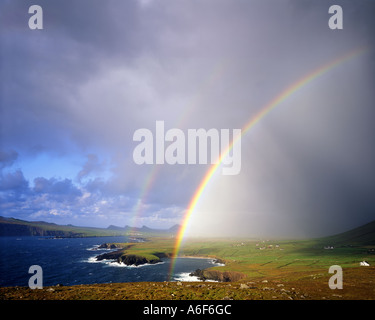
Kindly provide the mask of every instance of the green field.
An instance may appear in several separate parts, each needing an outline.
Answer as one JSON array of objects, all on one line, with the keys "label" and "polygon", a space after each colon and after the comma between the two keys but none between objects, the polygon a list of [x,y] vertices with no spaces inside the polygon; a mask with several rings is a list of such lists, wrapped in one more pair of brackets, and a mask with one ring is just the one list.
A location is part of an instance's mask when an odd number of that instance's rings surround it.
[{"label": "green field", "polygon": [[350,267],[358,267],[360,262],[364,260],[368,261],[373,266],[375,262],[375,255],[370,253],[374,246],[339,246],[332,249],[324,249],[324,242],[320,240],[298,241],[262,241],[231,240],[217,240],[193,241],[187,242],[182,251],[185,255],[214,256],[225,260],[225,266],[213,268],[222,271],[233,271],[240,272],[246,275],[248,279],[261,278],[267,276],[290,276],[291,271],[293,273],[301,271],[308,272],[326,270],[332,265],[339,265],[343,268]]},{"label": "green field", "polygon": [[[278,275],[278,276],[287,275],[291,272],[303,271],[308,272],[326,270],[332,265],[339,265],[343,268],[352,267],[358,267],[360,262],[365,260],[371,265],[375,265],[375,255],[372,251],[375,247],[374,245],[341,245],[335,246],[327,243],[323,240],[285,240],[281,241],[271,240],[222,239],[188,239],[181,248],[180,252],[180,256],[193,256],[218,258],[225,261],[225,266],[214,267],[209,270],[236,272],[244,274],[248,279],[259,278]],[[133,245],[129,249],[124,250],[124,254],[129,254],[147,257],[151,259],[161,253],[171,257],[173,251],[174,239],[156,238],[150,238],[150,241]],[[326,246],[333,247],[333,249],[325,249]]]},{"label": "green field", "polygon": [[[208,276],[228,275],[227,279],[233,277],[231,282],[149,282],[98,284],[94,285],[60,286],[46,287],[41,290],[32,290],[26,287],[6,288],[0,288],[0,299],[77,300],[99,300],[103,299],[116,300],[148,300],[192,300],[196,299],[203,300],[274,300],[341,300],[346,299],[375,300],[375,256],[372,252],[374,245],[343,246],[332,249],[324,249],[324,241],[320,240],[298,241],[275,241],[227,239],[187,239],[181,251],[181,256],[215,257],[225,260],[225,266],[215,267],[205,270]],[[132,244],[123,249],[123,254],[143,256],[151,259],[162,253],[167,255],[172,252],[174,239],[168,238],[153,237],[147,242]],[[329,288],[328,282],[332,274],[327,273],[330,265],[341,265],[343,272],[343,290],[333,290]],[[359,261],[367,260],[371,266],[367,267],[359,267]],[[240,273],[244,277],[238,278],[232,276]]]},{"label": "green field", "polygon": [[[307,240],[279,240],[257,239],[224,239],[220,238],[194,239],[186,239],[181,247],[179,256],[194,256],[218,258],[225,261],[225,266],[216,267],[209,269],[223,272],[238,272],[242,274],[248,279],[260,278],[268,276],[290,277],[290,273],[321,271],[326,271],[331,265],[339,265],[343,268],[358,267],[361,261],[366,261],[371,265],[375,265],[375,221],[363,226],[338,235],[322,238]],[[123,253],[153,258],[161,254],[171,257],[176,239],[170,237],[166,238],[160,237],[149,237],[150,241],[134,244]]]},{"label": "green field", "polygon": [[[207,257],[220,259],[225,262],[225,266],[216,266],[203,271],[205,278],[219,279],[223,282],[170,282],[150,283],[146,282],[134,283],[83,285],[68,287],[52,287],[41,290],[32,290],[28,288],[0,288],[0,298],[5,299],[198,299],[286,299],[292,300],[305,299],[365,299],[375,300],[375,221],[366,225],[335,236],[308,240],[229,239],[185,239],[179,253],[179,257]],[[143,236],[149,240],[145,242],[121,244],[121,254],[144,257],[150,260],[161,257],[171,257],[176,239],[172,236]],[[343,289],[331,290],[327,284],[330,278],[329,267],[333,265],[339,265],[343,272]],[[360,266],[360,261],[367,261],[371,266]]]}]

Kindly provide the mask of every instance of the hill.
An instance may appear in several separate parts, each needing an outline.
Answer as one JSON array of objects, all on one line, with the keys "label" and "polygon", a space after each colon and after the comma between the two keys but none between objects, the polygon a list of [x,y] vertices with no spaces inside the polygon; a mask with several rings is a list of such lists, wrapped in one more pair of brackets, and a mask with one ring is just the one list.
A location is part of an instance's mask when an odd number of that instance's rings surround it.
[{"label": "hill", "polygon": [[167,234],[173,234],[177,233],[181,226],[177,224],[168,229],[156,229],[150,228],[146,226],[142,226],[141,228],[136,227],[132,227],[127,225],[124,227],[122,227],[111,225],[106,229],[113,230],[127,232],[147,234],[156,234],[160,235]]},{"label": "hill", "polygon": [[[32,290],[28,288],[0,288],[0,299],[132,299],[151,299],[155,300],[166,299],[216,299],[260,299],[315,300],[374,299],[375,265],[374,237],[375,221],[340,234],[318,239],[297,240],[229,239],[219,238],[188,239],[183,245],[180,252],[180,257],[202,257],[221,260],[220,264],[201,271],[204,279],[225,279],[218,283],[206,282],[173,282],[146,283],[113,283],[93,285],[81,285],[69,287],[58,285],[41,290]],[[122,244],[122,252],[116,251],[105,254],[104,259],[132,258],[140,261],[144,258],[150,260],[170,256],[176,241],[171,237],[148,237],[150,241]],[[342,267],[344,275],[344,288],[338,291],[330,289],[328,282],[332,275],[328,269],[333,265],[338,265]],[[40,222],[39,225],[56,228],[58,225]],[[325,244],[333,244],[334,248],[326,251]],[[370,266],[362,267],[359,262],[368,261]],[[16,219],[8,219],[15,223],[21,221]],[[151,229],[141,227],[137,231]],[[120,248],[121,244],[115,244]]]},{"label": "hill", "polygon": [[144,226],[141,228],[133,228],[129,226],[124,227],[124,228],[111,225],[107,228],[84,227],[71,225],[60,225],[43,221],[28,221],[12,218],[0,217],[0,236],[42,236],[65,237],[79,237],[102,236],[111,236],[126,235],[130,233],[137,233],[140,235],[149,235],[160,234],[164,235],[173,234],[178,230],[177,226],[173,226],[172,228],[163,230],[164,229],[154,229]]},{"label": "hill", "polygon": [[339,234],[322,238],[320,240],[324,241],[333,245],[375,245],[375,221],[371,222],[361,226]]},{"label": "hill", "polygon": [[105,229],[89,227],[82,227],[70,225],[58,225],[54,223],[50,223],[42,221],[28,221],[12,218],[0,217],[0,236],[42,236],[65,237],[78,237],[101,236],[107,236],[122,235],[122,232]]}]

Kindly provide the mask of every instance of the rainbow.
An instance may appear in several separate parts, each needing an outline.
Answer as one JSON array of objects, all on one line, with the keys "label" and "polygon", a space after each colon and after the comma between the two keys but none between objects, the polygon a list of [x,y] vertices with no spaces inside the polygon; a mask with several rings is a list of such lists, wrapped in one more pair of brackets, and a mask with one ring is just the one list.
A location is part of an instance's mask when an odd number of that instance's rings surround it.
[{"label": "rainbow", "polygon": [[231,150],[235,143],[261,120],[275,108],[297,91],[322,75],[343,63],[365,52],[367,48],[360,48],[333,60],[321,66],[303,77],[288,87],[267,104],[244,125],[241,131],[241,134],[232,139],[232,143],[228,145],[227,149],[221,154],[217,162],[211,166],[204,176],[190,201],[186,212],[184,216],[178,233],[177,234],[171,260],[169,271],[169,281],[172,278],[176,261],[180,251],[181,244],[183,239],[190,219],[199,200],[208,184],[221,164],[223,159]]},{"label": "rainbow", "polygon": [[135,207],[134,211],[135,213],[132,220],[132,223],[129,225],[132,226],[132,230],[136,228],[138,222],[141,215],[142,215],[143,209],[142,211],[142,206],[145,202],[149,193],[152,188],[153,185],[160,170],[160,166],[155,164],[154,164],[152,168],[146,178],[140,193],[139,199]]},{"label": "rainbow", "polygon": [[[197,92],[192,98],[184,109],[185,111],[182,113],[177,121],[177,127],[185,126],[184,124],[193,112],[202,96],[210,90],[223,76],[225,68],[227,67],[225,61],[220,60],[215,64],[213,69],[206,79],[204,79],[199,87]],[[139,195],[138,200],[134,207],[133,212],[133,217],[130,224],[134,229],[137,225],[142,215],[143,211],[143,205],[146,203],[148,195],[152,188],[157,177],[160,172],[161,166],[156,164],[153,164],[152,168],[146,177],[143,184]]]}]

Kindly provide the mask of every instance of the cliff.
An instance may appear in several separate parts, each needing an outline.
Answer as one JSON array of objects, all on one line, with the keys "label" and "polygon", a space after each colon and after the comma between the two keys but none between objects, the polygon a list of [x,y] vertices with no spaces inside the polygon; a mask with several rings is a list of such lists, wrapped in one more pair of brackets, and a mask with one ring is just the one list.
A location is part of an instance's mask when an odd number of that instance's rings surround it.
[{"label": "cliff", "polygon": [[110,249],[123,248],[123,246],[118,244],[112,243],[105,243],[101,244],[98,248],[99,249]]},{"label": "cliff", "polygon": [[[168,229],[154,229],[144,226],[141,228],[134,228],[127,226],[123,228],[111,225],[107,228],[101,228],[69,225],[60,225],[53,223],[42,221],[28,221],[19,219],[4,217],[0,216],[0,236],[39,236],[62,237],[81,237],[104,236],[112,236],[125,235],[128,233],[138,233],[150,235],[175,235],[179,228],[178,224]],[[135,241],[146,241],[146,239],[137,237]]]},{"label": "cliff", "polygon": [[191,273],[190,276],[195,276],[199,279],[203,281],[208,280],[212,280],[222,282],[231,282],[238,281],[246,277],[245,276],[245,275],[241,273],[232,271],[228,271],[208,270],[210,269],[206,270],[197,269],[197,270]]},{"label": "cliff", "polygon": [[58,224],[41,221],[27,221],[18,219],[2,217],[0,215],[0,236],[38,236],[61,237],[78,237],[101,236],[106,236],[123,235],[123,232],[105,229],[90,227],[81,227],[70,225],[58,225]]},{"label": "cliff", "polygon": [[[122,263],[128,265],[132,265],[137,266],[145,264],[153,264],[157,263],[162,262],[161,258],[164,258],[169,256],[168,254],[159,252],[143,254],[144,255],[128,252],[127,250],[133,246],[131,245],[127,245],[121,249],[115,251],[102,254],[97,256],[96,259],[97,261],[106,260],[113,260],[119,263]],[[113,244],[104,244],[100,247],[109,248],[113,248]]]}]

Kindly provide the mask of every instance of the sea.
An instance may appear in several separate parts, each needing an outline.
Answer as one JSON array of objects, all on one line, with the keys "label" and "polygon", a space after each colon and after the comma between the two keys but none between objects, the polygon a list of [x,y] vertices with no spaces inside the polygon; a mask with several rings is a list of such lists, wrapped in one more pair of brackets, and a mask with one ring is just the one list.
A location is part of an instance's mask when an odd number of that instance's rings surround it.
[{"label": "sea", "polygon": [[62,285],[66,286],[84,284],[133,282],[155,281],[159,282],[166,281],[199,281],[196,277],[188,275],[197,269],[204,269],[216,265],[213,259],[191,258],[177,258],[172,277],[168,280],[171,259],[165,258],[161,263],[136,266],[129,266],[108,260],[96,261],[95,257],[111,250],[97,248],[104,243],[120,243],[133,241],[124,236],[112,237],[64,238],[58,238],[30,236],[22,237],[0,237],[0,286],[4,287],[13,286],[28,286],[29,280],[34,273],[29,273],[29,268],[33,265],[39,265],[42,269],[43,286]]}]

